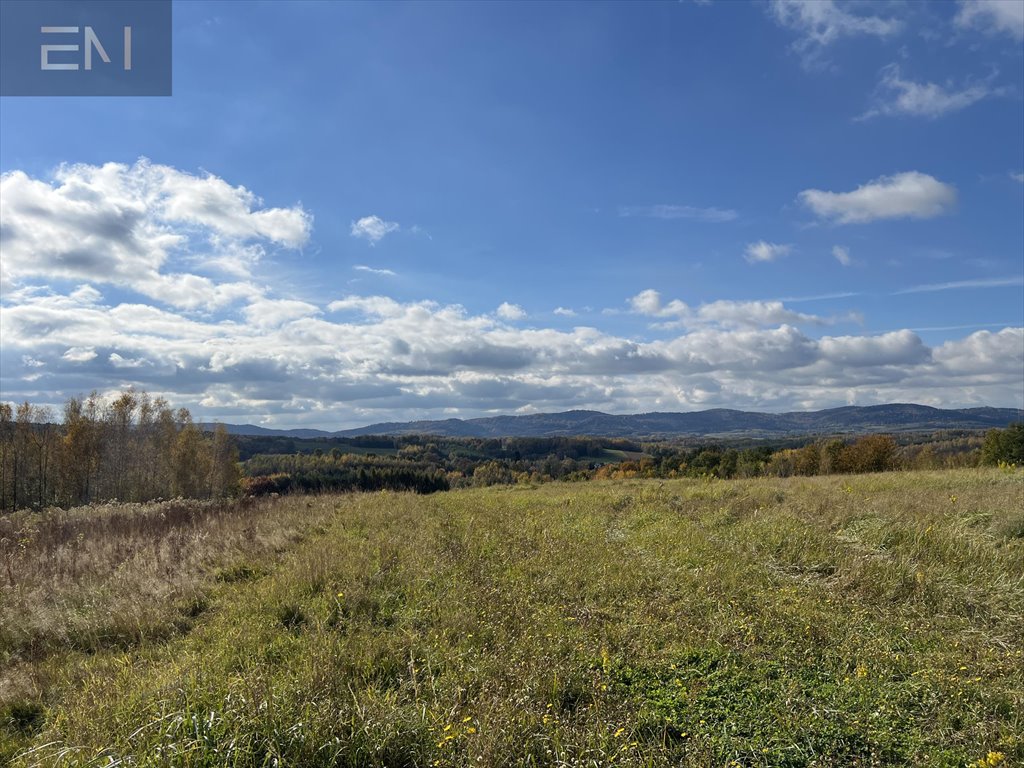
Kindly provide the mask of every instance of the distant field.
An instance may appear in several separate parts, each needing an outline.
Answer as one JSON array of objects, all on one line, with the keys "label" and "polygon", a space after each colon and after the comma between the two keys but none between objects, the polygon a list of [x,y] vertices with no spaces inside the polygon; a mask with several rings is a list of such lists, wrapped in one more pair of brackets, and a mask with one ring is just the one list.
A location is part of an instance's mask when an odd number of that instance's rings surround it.
[{"label": "distant field", "polygon": [[638,461],[645,455],[640,451],[629,451],[614,449],[602,449],[599,453],[591,457],[585,457],[593,460],[597,463],[613,463],[631,460]]},{"label": "distant field", "polygon": [[1024,764],[1024,473],[1000,469],[785,479],[630,481],[487,488],[420,496],[390,493],[277,499],[226,505],[174,502],[0,518],[0,765],[352,766],[984,766]]}]

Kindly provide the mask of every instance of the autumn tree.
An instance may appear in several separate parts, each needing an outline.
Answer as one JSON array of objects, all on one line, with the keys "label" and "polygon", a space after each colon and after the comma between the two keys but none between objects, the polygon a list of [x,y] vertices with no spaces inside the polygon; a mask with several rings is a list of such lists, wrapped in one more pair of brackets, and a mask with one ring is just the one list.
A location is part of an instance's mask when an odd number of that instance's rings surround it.
[{"label": "autumn tree", "polygon": [[202,433],[186,408],[173,411],[165,400],[129,389],[104,405],[95,392],[86,399],[70,398],[63,407],[63,423],[55,424],[51,410],[25,402],[17,406],[0,402],[0,512],[25,507],[66,506],[114,499],[140,501],[175,495],[203,498],[236,494],[240,476],[237,451],[225,428],[219,427],[212,436]]}]

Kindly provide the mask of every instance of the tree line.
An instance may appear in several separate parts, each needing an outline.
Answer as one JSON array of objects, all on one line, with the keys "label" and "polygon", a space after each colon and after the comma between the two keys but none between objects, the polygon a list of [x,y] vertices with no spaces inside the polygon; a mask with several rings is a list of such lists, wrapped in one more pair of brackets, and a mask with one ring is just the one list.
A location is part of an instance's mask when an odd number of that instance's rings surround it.
[{"label": "tree line", "polygon": [[236,494],[240,478],[237,450],[226,430],[220,425],[211,434],[201,431],[186,408],[172,409],[165,400],[130,388],[108,401],[94,393],[87,397],[73,397],[64,404],[61,423],[57,422],[52,409],[25,402],[19,405],[0,403],[0,512],[28,507],[71,506],[111,500],[140,501],[171,497],[210,498]]},{"label": "tree line", "polygon": [[851,440],[834,437],[815,440],[798,447],[780,447],[762,446],[740,449],[719,445],[698,446],[687,448],[664,444],[646,447],[646,455],[640,459],[601,466],[592,475],[598,478],[654,477],[662,478],[711,476],[721,478],[769,476],[773,477],[851,474],[900,470],[917,470],[1004,465],[1024,466],[1024,424],[1017,423],[1003,430],[991,429],[985,436],[937,434],[922,442],[917,441],[901,444],[890,434],[871,434]]},{"label": "tree line", "polygon": [[245,462],[246,477],[242,481],[243,493],[254,496],[272,493],[298,492],[313,493],[390,490],[395,491],[412,491],[423,494],[449,490],[449,484],[444,470],[433,463],[397,456],[384,456],[317,452],[313,454],[269,455],[258,455]]}]

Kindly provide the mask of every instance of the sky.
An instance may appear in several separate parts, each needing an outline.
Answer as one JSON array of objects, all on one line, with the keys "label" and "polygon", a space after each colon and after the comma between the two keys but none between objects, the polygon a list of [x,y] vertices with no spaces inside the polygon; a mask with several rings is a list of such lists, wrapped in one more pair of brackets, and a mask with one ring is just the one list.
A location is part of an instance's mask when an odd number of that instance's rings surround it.
[{"label": "sky", "polygon": [[970,0],[955,3],[879,2],[447,3],[175,2],[172,97],[0,97],[0,400],[59,406],[69,397],[136,386],[206,421],[339,429],[383,421],[596,409],[612,413],[733,408],[774,412],[905,401],[943,407],[1024,407],[1024,1]]}]

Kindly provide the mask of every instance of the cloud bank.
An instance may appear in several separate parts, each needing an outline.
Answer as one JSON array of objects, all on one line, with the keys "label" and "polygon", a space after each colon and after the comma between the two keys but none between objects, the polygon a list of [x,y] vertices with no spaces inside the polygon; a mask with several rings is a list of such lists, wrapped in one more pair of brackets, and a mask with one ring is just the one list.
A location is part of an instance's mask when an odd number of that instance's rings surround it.
[{"label": "cloud bank", "polygon": [[[527,312],[510,301],[491,311],[471,311],[460,305],[344,293],[325,303],[284,295],[223,270],[197,275],[199,252],[227,258],[241,250],[257,262],[268,248],[296,249],[308,241],[313,218],[300,207],[268,208],[252,193],[213,176],[198,176],[142,161],[134,165],[65,166],[47,181],[17,171],[4,176],[2,217],[4,285],[0,348],[3,399],[58,404],[71,395],[138,385],[205,418],[279,426],[313,425],[332,429],[384,420],[480,415],[485,413],[592,408],[624,413],[723,406],[776,410],[899,401],[944,405],[986,404],[1021,405],[1020,372],[1024,366],[1024,328],[1006,327],[931,346],[909,329],[880,334],[856,334],[857,317],[829,317],[795,311],[784,301],[715,301],[693,306],[648,288],[627,299],[624,320],[647,327],[636,337],[587,325],[564,328],[572,310],[557,309],[559,328],[521,323]],[[952,290],[955,286],[921,286],[917,290]],[[234,265],[248,277],[244,262]]]}]

